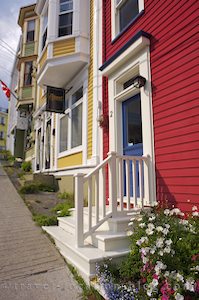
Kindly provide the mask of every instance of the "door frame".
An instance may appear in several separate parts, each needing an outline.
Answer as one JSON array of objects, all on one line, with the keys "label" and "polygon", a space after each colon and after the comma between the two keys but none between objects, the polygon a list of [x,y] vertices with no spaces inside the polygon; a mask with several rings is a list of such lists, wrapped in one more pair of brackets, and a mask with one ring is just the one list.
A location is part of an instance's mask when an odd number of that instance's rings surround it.
[{"label": "door frame", "polygon": [[[123,139],[122,116],[122,103],[138,93],[140,93],[141,101],[142,125],[143,151],[143,155],[149,155],[150,157],[149,166],[150,172],[149,176],[150,180],[149,184],[150,188],[150,196],[146,195],[150,200],[150,204],[156,202],[156,189],[155,166],[154,143],[153,121],[152,102],[151,80],[150,67],[150,49],[148,45],[143,49],[134,55],[126,61],[125,56],[125,52],[123,53],[118,67],[113,66],[113,72],[110,71],[108,78],[109,104],[109,143],[110,147],[109,151],[114,151],[123,156]],[[144,87],[138,88],[131,86],[123,90],[123,83],[137,75],[143,76],[146,79],[146,83]],[[144,175],[147,179],[147,170],[145,170]],[[123,64],[120,63],[123,59]]]}]

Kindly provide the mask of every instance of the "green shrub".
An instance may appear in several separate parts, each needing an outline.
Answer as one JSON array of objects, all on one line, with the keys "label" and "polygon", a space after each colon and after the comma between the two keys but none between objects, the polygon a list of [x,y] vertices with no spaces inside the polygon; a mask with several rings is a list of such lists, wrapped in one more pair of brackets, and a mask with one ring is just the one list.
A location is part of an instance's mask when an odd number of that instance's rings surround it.
[{"label": "green shrub", "polygon": [[30,161],[26,161],[22,163],[21,168],[24,172],[30,172],[32,170],[32,166]]},{"label": "green shrub", "polygon": [[64,192],[63,193],[59,193],[58,196],[59,199],[64,199],[72,201],[74,200],[74,195],[72,193]]},{"label": "green shrub", "polygon": [[50,211],[55,212],[56,212],[58,217],[60,217],[69,216],[70,214],[70,213],[69,209],[73,207],[73,203],[63,202],[65,203],[60,203],[58,204]]},{"label": "green shrub", "polygon": [[29,184],[25,184],[22,188],[21,186],[20,191],[23,194],[33,194],[37,193],[41,191],[46,192],[53,192],[55,191],[54,187],[49,186],[44,184],[36,183],[27,183]]},{"label": "green shrub", "polygon": [[59,224],[57,222],[57,217],[55,216],[51,216],[39,215],[35,215],[34,214],[33,219],[39,226],[51,226]]},{"label": "green shrub", "polygon": [[6,160],[10,162],[14,162],[15,161],[15,157],[13,156],[9,150],[3,150],[2,149],[1,154],[3,154],[5,159]]}]

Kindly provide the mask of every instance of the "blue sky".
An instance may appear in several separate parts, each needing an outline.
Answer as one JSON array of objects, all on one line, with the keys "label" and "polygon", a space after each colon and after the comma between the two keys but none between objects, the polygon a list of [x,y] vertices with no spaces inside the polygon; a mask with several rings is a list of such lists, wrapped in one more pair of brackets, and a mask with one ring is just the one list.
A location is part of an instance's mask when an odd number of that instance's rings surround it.
[{"label": "blue sky", "polygon": [[[14,59],[14,55],[1,46],[6,46],[2,41],[2,40],[8,44],[9,44],[12,49],[16,51],[20,34],[20,28],[17,24],[18,16],[20,7],[28,5],[36,2],[36,0],[1,0],[0,19],[0,79],[6,83],[9,87],[10,81],[10,77],[12,69]],[[8,101],[0,87],[0,107],[5,107],[6,109],[8,105]]]}]

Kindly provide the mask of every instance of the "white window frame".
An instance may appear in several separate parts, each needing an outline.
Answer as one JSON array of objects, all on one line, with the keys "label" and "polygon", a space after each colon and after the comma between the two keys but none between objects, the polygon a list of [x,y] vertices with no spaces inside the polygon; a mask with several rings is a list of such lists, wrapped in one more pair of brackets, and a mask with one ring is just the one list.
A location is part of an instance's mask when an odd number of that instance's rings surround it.
[{"label": "white window frame", "polygon": [[[34,43],[35,41],[35,33],[36,23],[36,19],[31,19],[27,21],[27,26],[26,39],[26,43]],[[28,41],[27,39],[29,30],[28,32],[28,26],[30,22],[34,22],[34,38],[32,41]]]},{"label": "white window frame", "polygon": [[[57,36],[58,38],[62,38],[70,36],[72,36],[74,31],[74,1],[72,0],[70,0],[70,3],[72,3],[73,8],[69,10],[65,11],[62,11],[61,13],[60,8],[62,4],[63,6],[63,3],[60,3],[60,0],[58,1],[59,5],[58,16],[58,21]],[[68,34],[60,36],[59,33],[59,19],[61,15],[70,14],[68,13],[72,13],[72,30],[71,34]],[[67,1],[66,2],[67,4]]]},{"label": "white window frame", "polygon": [[[112,0],[111,3],[111,7],[112,29],[112,40],[113,40],[124,30],[120,31],[119,28],[119,8],[128,0]],[[144,10],[144,0],[138,0],[138,3],[139,13]],[[131,23],[132,22],[128,23],[131,24]]]},{"label": "white window frame", "polygon": [[[49,14],[49,1],[46,1],[46,2],[43,8],[41,15],[40,32],[40,47],[39,45],[40,52],[39,50],[40,56],[45,50],[47,45],[48,33]],[[47,30],[47,35],[46,42],[43,48],[42,49],[43,43],[43,36],[46,30]],[[44,27],[44,22],[46,15],[47,17],[47,22],[45,26]]]},{"label": "white window frame", "polygon": [[[67,145],[67,150],[60,152],[60,131],[59,129],[58,135],[58,158],[64,157],[69,155],[72,154],[80,152],[83,150],[83,126],[84,122],[83,121],[84,115],[83,111],[84,109],[83,105],[84,101],[83,102],[84,96],[84,87],[82,83],[78,88],[77,88],[65,98],[68,100],[68,107],[65,111],[65,114],[60,115],[59,120],[59,127],[60,129],[60,120],[67,115],[68,115],[68,126]],[[74,109],[80,105],[82,105],[82,144],[78,146],[72,148],[72,113],[73,109]],[[83,88],[83,92],[82,99],[81,97],[78,101],[73,104],[72,103],[72,96],[82,87]]]}]

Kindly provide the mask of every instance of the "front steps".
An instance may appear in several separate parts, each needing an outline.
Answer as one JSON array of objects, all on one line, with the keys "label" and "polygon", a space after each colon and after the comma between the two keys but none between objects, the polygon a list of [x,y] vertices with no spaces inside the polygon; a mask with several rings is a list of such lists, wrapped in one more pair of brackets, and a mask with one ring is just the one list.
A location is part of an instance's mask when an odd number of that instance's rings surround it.
[{"label": "front steps", "polygon": [[[116,218],[110,218],[85,240],[85,245],[82,247],[76,247],[75,240],[75,211],[71,210],[72,215],[68,217],[62,217],[58,218],[58,226],[45,226],[43,228],[54,240],[57,247],[66,260],[74,266],[85,280],[88,284],[95,275],[96,263],[100,263],[105,259],[111,259],[116,262],[121,260],[123,257],[129,253],[129,239],[127,235],[128,231],[128,225],[129,221],[132,216],[122,215]],[[136,218],[141,215],[136,210],[135,217]],[[84,208],[84,215],[87,216],[87,210]],[[85,224],[85,229],[89,225]]]}]

